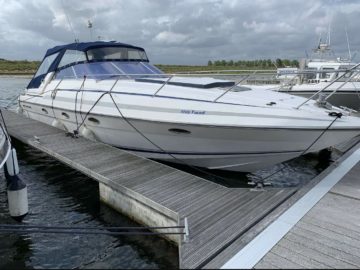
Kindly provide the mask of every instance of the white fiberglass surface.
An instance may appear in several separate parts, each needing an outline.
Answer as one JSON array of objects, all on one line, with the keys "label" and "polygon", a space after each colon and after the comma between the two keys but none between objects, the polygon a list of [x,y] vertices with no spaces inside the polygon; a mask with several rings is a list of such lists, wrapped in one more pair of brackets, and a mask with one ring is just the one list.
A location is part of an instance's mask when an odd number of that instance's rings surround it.
[{"label": "white fiberglass surface", "polygon": [[[166,85],[161,88],[162,84],[142,82],[137,82],[133,80],[119,80],[116,84],[112,91],[115,92],[119,92],[137,94],[152,95],[158,91],[157,96],[167,96],[187,99],[191,99],[209,101],[214,101],[229,88],[216,88],[204,89],[200,88],[184,87],[173,85]],[[271,92],[261,89],[253,89],[244,91],[234,92],[230,91],[220,98],[218,102],[238,104],[248,105],[265,106],[263,107],[276,105],[276,107],[291,108],[300,104],[306,99],[281,93]],[[93,80],[89,79],[85,81],[84,89],[91,90],[98,90],[107,91],[111,89],[115,82],[115,80]],[[83,80],[75,80],[65,80],[61,82],[60,89],[71,89],[75,90],[80,88]],[[202,82],[210,83],[215,82],[213,78],[203,78]],[[53,88],[60,82],[56,80],[49,85],[49,89]],[[188,82],[185,77],[181,82],[187,82],[194,83],[195,78],[191,78]],[[277,104],[267,105],[272,102]],[[311,100],[309,104],[314,103]]]}]

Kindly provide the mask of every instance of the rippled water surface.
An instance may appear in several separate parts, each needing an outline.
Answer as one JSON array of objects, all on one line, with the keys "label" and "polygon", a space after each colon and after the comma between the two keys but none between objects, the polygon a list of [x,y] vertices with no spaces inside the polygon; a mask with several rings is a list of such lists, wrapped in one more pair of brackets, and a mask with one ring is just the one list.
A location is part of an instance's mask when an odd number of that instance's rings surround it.
[{"label": "rippled water surface", "polygon": [[[160,237],[130,236],[81,235],[35,234],[25,236],[14,234],[0,234],[0,268],[146,268],[178,268],[178,250]],[[89,226],[140,226],[132,221],[99,202],[98,187],[96,182],[29,147],[17,142],[15,146],[18,152],[21,174],[28,186],[29,203],[30,213],[24,220],[26,224]],[[319,163],[315,156],[304,156],[276,166],[269,170],[255,172],[255,176],[263,177],[281,169],[276,175],[268,180],[276,187],[288,187],[301,186],[310,180],[328,165],[328,163]],[[28,82],[30,78],[8,77],[0,77],[0,105],[16,104],[15,99]],[[212,172],[212,176],[205,173],[182,168],[228,186],[237,187],[245,187],[250,178],[244,173]],[[7,208],[6,195],[6,186],[4,176],[1,171],[0,176],[0,223],[15,223],[9,216]]]}]

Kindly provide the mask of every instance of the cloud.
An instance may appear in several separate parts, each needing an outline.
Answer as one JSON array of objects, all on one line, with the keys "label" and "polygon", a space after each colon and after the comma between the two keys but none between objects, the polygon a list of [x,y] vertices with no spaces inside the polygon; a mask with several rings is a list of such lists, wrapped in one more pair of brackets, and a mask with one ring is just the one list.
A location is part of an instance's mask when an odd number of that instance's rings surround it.
[{"label": "cloud", "polygon": [[162,31],[155,36],[154,41],[158,43],[160,44],[158,45],[164,44],[168,45],[172,45],[181,46],[182,43],[188,39],[188,36],[184,34],[171,32],[172,31]]},{"label": "cloud", "polygon": [[[310,51],[316,44],[321,33],[325,38],[330,25],[332,47],[339,56],[347,55],[347,46],[344,28],[347,28],[352,51],[360,50],[360,37],[357,33],[357,26],[360,20],[360,1],[316,0],[312,1],[294,0],[285,1],[265,0],[138,0],[131,1],[121,0],[94,0],[82,1],[60,0],[0,0],[0,41],[1,47],[0,58],[19,59],[41,59],[47,48],[57,45],[72,42],[77,38],[84,41],[101,37],[102,39],[115,40],[140,46],[146,49],[153,63],[190,64],[206,64],[208,60],[227,59],[292,58],[305,57],[305,50]],[[88,19],[93,22],[92,32],[87,28]]]}]

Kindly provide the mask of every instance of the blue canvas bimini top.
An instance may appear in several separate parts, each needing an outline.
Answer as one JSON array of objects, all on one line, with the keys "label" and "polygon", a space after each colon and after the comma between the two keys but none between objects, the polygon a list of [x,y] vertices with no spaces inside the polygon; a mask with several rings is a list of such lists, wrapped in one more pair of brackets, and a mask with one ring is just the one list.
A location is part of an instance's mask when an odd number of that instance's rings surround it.
[{"label": "blue canvas bimini top", "polygon": [[[86,42],[72,43],[58,46],[48,49],[38,70],[30,82],[27,88],[36,88],[40,86],[42,80],[46,75],[47,73],[54,72],[58,72],[70,66],[84,64],[110,62],[114,61],[117,62],[149,62],[144,49],[143,48],[123,43],[112,41],[108,42],[104,41],[96,41],[94,42]],[[81,59],[72,58],[68,55],[75,52],[79,52]],[[62,61],[63,58],[67,60]],[[62,63],[66,62],[66,64]]]},{"label": "blue canvas bimini top", "polygon": [[46,57],[55,53],[67,50],[74,50],[83,51],[85,52],[91,49],[99,48],[104,47],[120,47],[137,49],[142,51],[146,51],[143,48],[123,43],[111,41],[110,42],[102,41],[96,41],[94,42],[88,42],[72,43],[70,44],[57,46],[47,50],[45,57]]}]

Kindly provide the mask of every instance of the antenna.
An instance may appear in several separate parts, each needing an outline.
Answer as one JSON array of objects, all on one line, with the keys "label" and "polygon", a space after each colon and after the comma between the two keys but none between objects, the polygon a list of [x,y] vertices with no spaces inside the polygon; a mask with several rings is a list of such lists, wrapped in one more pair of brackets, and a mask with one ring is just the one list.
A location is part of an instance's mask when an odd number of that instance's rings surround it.
[{"label": "antenna", "polygon": [[347,29],[347,27],[345,27],[345,31],[347,42],[349,56],[349,60],[350,62],[352,58],[351,53],[349,41]]},{"label": "antenna", "polygon": [[91,21],[89,19],[88,22],[87,27],[89,28],[90,34],[90,40],[93,40],[93,36],[92,29],[93,25]]},{"label": "antenna", "polygon": [[65,8],[63,0],[61,0],[63,10],[67,20],[68,25],[74,36],[74,39],[76,43],[80,41],[79,40],[77,37],[73,27],[70,20]]}]

